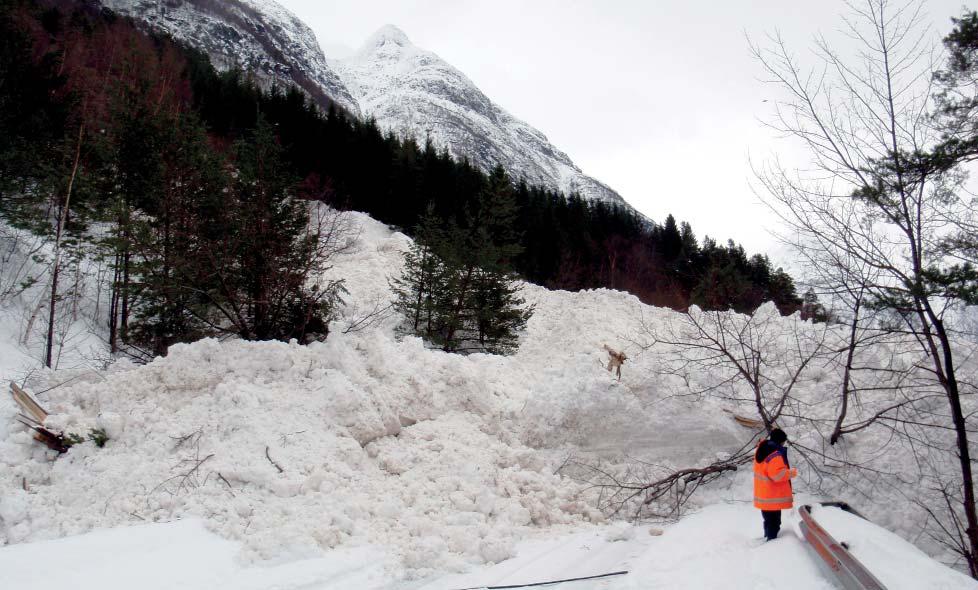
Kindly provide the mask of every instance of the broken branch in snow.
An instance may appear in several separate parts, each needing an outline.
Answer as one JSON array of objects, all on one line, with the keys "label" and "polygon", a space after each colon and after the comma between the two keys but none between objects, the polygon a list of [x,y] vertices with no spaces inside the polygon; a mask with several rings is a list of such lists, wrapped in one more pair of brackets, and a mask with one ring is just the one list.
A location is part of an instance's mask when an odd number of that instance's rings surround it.
[{"label": "broken branch in snow", "polygon": [[70,446],[66,441],[64,433],[57,433],[46,428],[39,423],[28,417],[21,414],[17,416],[17,421],[31,430],[35,432],[34,439],[44,444],[52,450],[56,451],[60,454],[65,454]]},{"label": "broken branch in snow", "polygon": [[379,301],[375,301],[370,309],[360,314],[359,308],[355,305],[350,314],[352,318],[342,332],[344,334],[355,333],[367,329],[376,324],[381,322],[392,314],[394,310],[394,304],[389,302]]},{"label": "broken branch in snow", "polygon": [[279,473],[284,473],[284,469],[270,457],[269,448],[270,447],[266,446],[265,453],[266,457],[271,464],[277,469]]},{"label": "broken branch in snow", "polygon": [[39,424],[43,423],[48,415],[47,411],[43,409],[33,397],[12,381],[10,385],[11,394],[14,400],[21,409],[35,421]]},{"label": "broken branch in snow", "polygon": [[752,441],[729,458],[721,459],[702,467],[692,467],[678,469],[636,461],[621,473],[615,473],[609,468],[573,461],[568,463],[565,475],[588,485],[590,489],[598,494],[597,505],[602,511],[613,516],[619,515],[626,510],[631,511],[634,518],[651,517],[671,519],[679,517],[682,513],[684,505],[700,486],[707,484],[752,461]]},{"label": "broken branch in snow", "polygon": [[178,449],[185,445],[199,446],[199,443],[203,433],[201,428],[197,429],[197,430],[182,436],[172,437],[169,438],[176,441],[174,446],[174,450]]},{"label": "broken branch in snow", "polygon": [[217,474],[220,480],[226,484],[232,496],[234,496],[233,488],[232,487],[228,480],[219,472],[217,472]]},{"label": "broken branch in snow", "polygon": [[613,349],[604,343],[603,348],[608,352],[609,356],[607,367],[607,372],[617,371],[617,377],[620,382],[621,376],[621,368],[623,364],[627,359],[626,353]]},{"label": "broken branch in snow", "polygon": [[163,487],[171,481],[178,480],[177,492],[198,488],[205,483],[207,478],[205,477],[203,481],[200,478],[200,469],[203,464],[216,455],[212,453],[200,459],[187,459],[180,462],[177,466],[190,463],[190,468],[186,471],[173,476],[163,481],[154,488],[151,493]]}]

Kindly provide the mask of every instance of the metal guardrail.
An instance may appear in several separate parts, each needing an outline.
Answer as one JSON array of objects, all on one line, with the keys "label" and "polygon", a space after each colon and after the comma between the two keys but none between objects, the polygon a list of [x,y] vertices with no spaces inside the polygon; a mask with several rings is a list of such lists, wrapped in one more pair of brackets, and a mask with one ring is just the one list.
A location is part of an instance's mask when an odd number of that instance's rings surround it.
[{"label": "metal guardrail", "polygon": [[[800,508],[799,513],[801,517],[800,529],[808,542],[833,572],[846,590],[886,590],[885,586],[849,552],[847,547],[842,543],[838,542],[816,522],[811,513],[811,506],[805,505]],[[857,512],[844,503],[830,503],[829,505],[835,506],[859,516]]]}]

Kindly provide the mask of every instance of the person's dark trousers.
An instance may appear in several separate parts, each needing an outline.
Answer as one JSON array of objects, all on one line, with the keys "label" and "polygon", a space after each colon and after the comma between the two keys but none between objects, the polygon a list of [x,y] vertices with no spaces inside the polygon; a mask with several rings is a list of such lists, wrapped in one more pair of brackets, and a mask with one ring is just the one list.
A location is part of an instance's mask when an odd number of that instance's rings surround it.
[{"label": "person's dark trousers", "polygon": [[777,538],[781,525],[781,510],[773,510],[771,511],[762,511],[764,533],[766,540],[772,540]]}]

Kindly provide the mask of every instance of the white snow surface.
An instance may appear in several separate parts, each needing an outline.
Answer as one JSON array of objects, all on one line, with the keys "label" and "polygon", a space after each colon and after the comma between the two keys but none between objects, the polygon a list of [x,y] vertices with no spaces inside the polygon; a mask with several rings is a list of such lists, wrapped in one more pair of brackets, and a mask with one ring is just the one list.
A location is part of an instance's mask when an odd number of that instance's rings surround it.
[{"label": "white snow surface", "polygon": [[[187,519],[180,521],[104,530],[68,538],[14,546],[0,549],[0,583],[3,587],[21,590],[41,590],[54,587],[81,590],[176,590],[251,590],[317,588],[354,588],[365,590],[378,587],[377,581],[390,579],[383,574],[384,555],[370,547],[334,551],[325,557],[257,567],[244,567],[235,559],[239,546],[208,532],[200,520]],[[51,567],[42,567],[43,575],[39,575],[39,564],[51,563]]]},{"label": "white snow surface", "polygon": [[[630,568],[630,576],[575,586],[601,588],[773,588],[789,579],[794,588],[832,588],[788,519],[782,539],[761,548],[752,545],[760,533],[760,516],[750,505],[750,469],[727,475],[694,496],[687,515],[656,538],[645,527],[606,522],[593,493],[574,480],[555,474],[570,457],[617,469],[635,458],[669,468],[697,465],[749,443],[755,433],[736,424],[725,409],[750,415],[750,404],[682,393],[726,378],[721,372],[705,372],[688,383],[655,371],[668,364],[669,354],[642,350],[643,324],[681,329],[681,314],[644,305],[627,293],[605,290],[571,293],[524,285],[524,295],[536,308],[514,356],[448,355],[396,330],[401,318],[393,314],[364,330],[345,333],[362,315],[392,299],[387,278],[398,274],[409,239],[362,214],[351,213],[359,232],[330,272],[346,280],[346,303],[326,342],[304,346],[292,343],[207,340],[173,347],[168,356],[139,367],[121,359],[104,371],[94,371],[102,352],[69,351],[80,359],[58,372],[36,371],[25,382],[51,414],[47,426],[83,434],[102,427],[111,438],[103,449],[87,441],[58,458],[14,422],[15,408],[6,394],[0,396],[0,546],[0,587],[39,587],[37,564],[60,552],[70,556],[64,568],[97,575],[101,590],[142,585],[149,588],[452,588],[529,582]],[[852,436],[839,452],[852,460],[875,458],[873,482],[845,470],[818,485],[801,462],[796,491],[807,500],[855,496],[858,509],[902,536],[920,542],[923,517],[915,501],[928,499],[920,482],[885,477],[886,471],[907,472],[914,458],[882,432],[869,429]],[[832,522],[825,528],[851,542],[859,558],[899,572],[896,562],[911,564],[917,575],[892,588],[929,587],[921,581],[940,579],[947,589],[975,586],[889,532]],[[798,384],[812,417],[833,415],[839,368],[826,363]],[[37,357],[36,337],[24,348],[19,343],[20,323],[0,324],[0,379],[25,379],[24,365]],[[819,333],[827,327],[782,317],[768,304],[756,316],[771,321],[771,356],[786,356],[795,343],[781,338],[780,329]],[[620,383],[604,369],[603,343],[628,352]],[[0,317],[19,318],[34,305],[29,293],[0,304]],[[784,420],[796,443],[814,446],[820,440],[805,422]],[[891,344],[877,352],[895,364],[914,361],[912,354]],[[132,565],[120,568],[97,556],[118,554]],[[202,571],[214,566],[196,579],[174,570]],[[830,329],[827,338],[846,338],[846,331]]]},{"label": "white snow surface", "polygon": [[835,507],[824,507],[815,505],[811,514],[836,541],[846,544],[851,554],[872,572],[887,589],[922,587],[919,583],[923,577],[926,587],[935,590],[948,590],[954,588],[969,588],[978,587],[978,582],[948,568],[935,568],[933,560],[914,546],[891,532]]},{"label": "white snow surface", "polygon": [[458,159],[466,158],[484,171],[501,164],[512,176],[568,194],[576,193],[587,199],[625,205],[625,201],[609,187],[583,173],[566,154],[551,144],[543,133],[513,116],[491,100],[464,74],[433,53],[415,46],[403,31],[392,25],[386,25],[373,34],[354,56],[328,61],[358,102],[360,111],[366,116],[374,118],[382,129],[390,129],[402,137],[412,137],[422,144],[429,138],[436,147],[446,149]]},{"label": "white snow surface", "polygon": [[[619,526],[518,543],[515,558],[464,573],[436,576],[421,580],[397,580],[384,553],[374,546],[332,550],[321,557],[248,566],[236,559],[237,544],[215,536],[197,519],[111,529],[63,539],[0,548],[0,584],[20,590],[43,590],[53,587],[70,587],[76,590],[127,590],[136,587],[146,590],[349,590],[450,590],[535,583],[626,571],[625,575],[548,586],[571,589],[642,590],[650,588],[764,590],[788,586],[798,590],[832,590],[839,587],[829,571],[801,539],[795,516],[789,513],[779,539],[763,544],[758,538],[760,519],[755,509],[742,504],[712,505],[651,537],[646,527]],[[978,588],[976,581],[934,562],[908,543],[881,529],[835,509],[817,509],[820,519],[832,526],[837,539],[847,539],[854,553],[869,565],[889,590],[949,590]],[[38,565],[48,562],[57,554],[57,563],[38,576]]]}]

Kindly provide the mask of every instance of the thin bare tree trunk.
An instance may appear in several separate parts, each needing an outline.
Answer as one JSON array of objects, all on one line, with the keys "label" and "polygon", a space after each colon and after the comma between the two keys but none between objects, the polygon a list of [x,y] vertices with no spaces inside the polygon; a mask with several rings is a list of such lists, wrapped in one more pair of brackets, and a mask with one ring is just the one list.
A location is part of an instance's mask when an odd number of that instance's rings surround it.
[{"label": "thin bare tree trunk", "polygon": [[75,157],[65,199],[60,211],[56,232],[55,249],[51,283],[45,364],[48,368],[52,368],[53,358],[54,328],[61,257],[61,240],[69,209],[71,196],[80,161],[80,156],[84,133],[84,125],[80,125],[77,140]]},{"label": "thin bare tree trunk", "polygon": [[118,319],[120,296],[120,274],[121,262],[119,254],[116,252],[113,274],[109,321],[109,334],[110,352],[114,355],[118,350]]},{"label": "thin bare tree trunk", "polygon": [[843,425],[848,411],[848,403],[851,390],[851,375],[857,344],[856,345],[858,331],[859,315],[862,302],[862,294],[861,292],[855,303],[853,316],[850,328],[850,336],[845,367],[844,369],[842,385],[842,395],[840,411],[833,431],[830,437],[830,445],[835,445],[841,437]]},{"label": "thin bare tree trunk", "polygon": [[124,251],[122,256],[123,270],[122,297],[120,329],[120,335],[123,343],[128,343],[128,326],[130,311],[130,258],[128,228],[124,233]]}]

